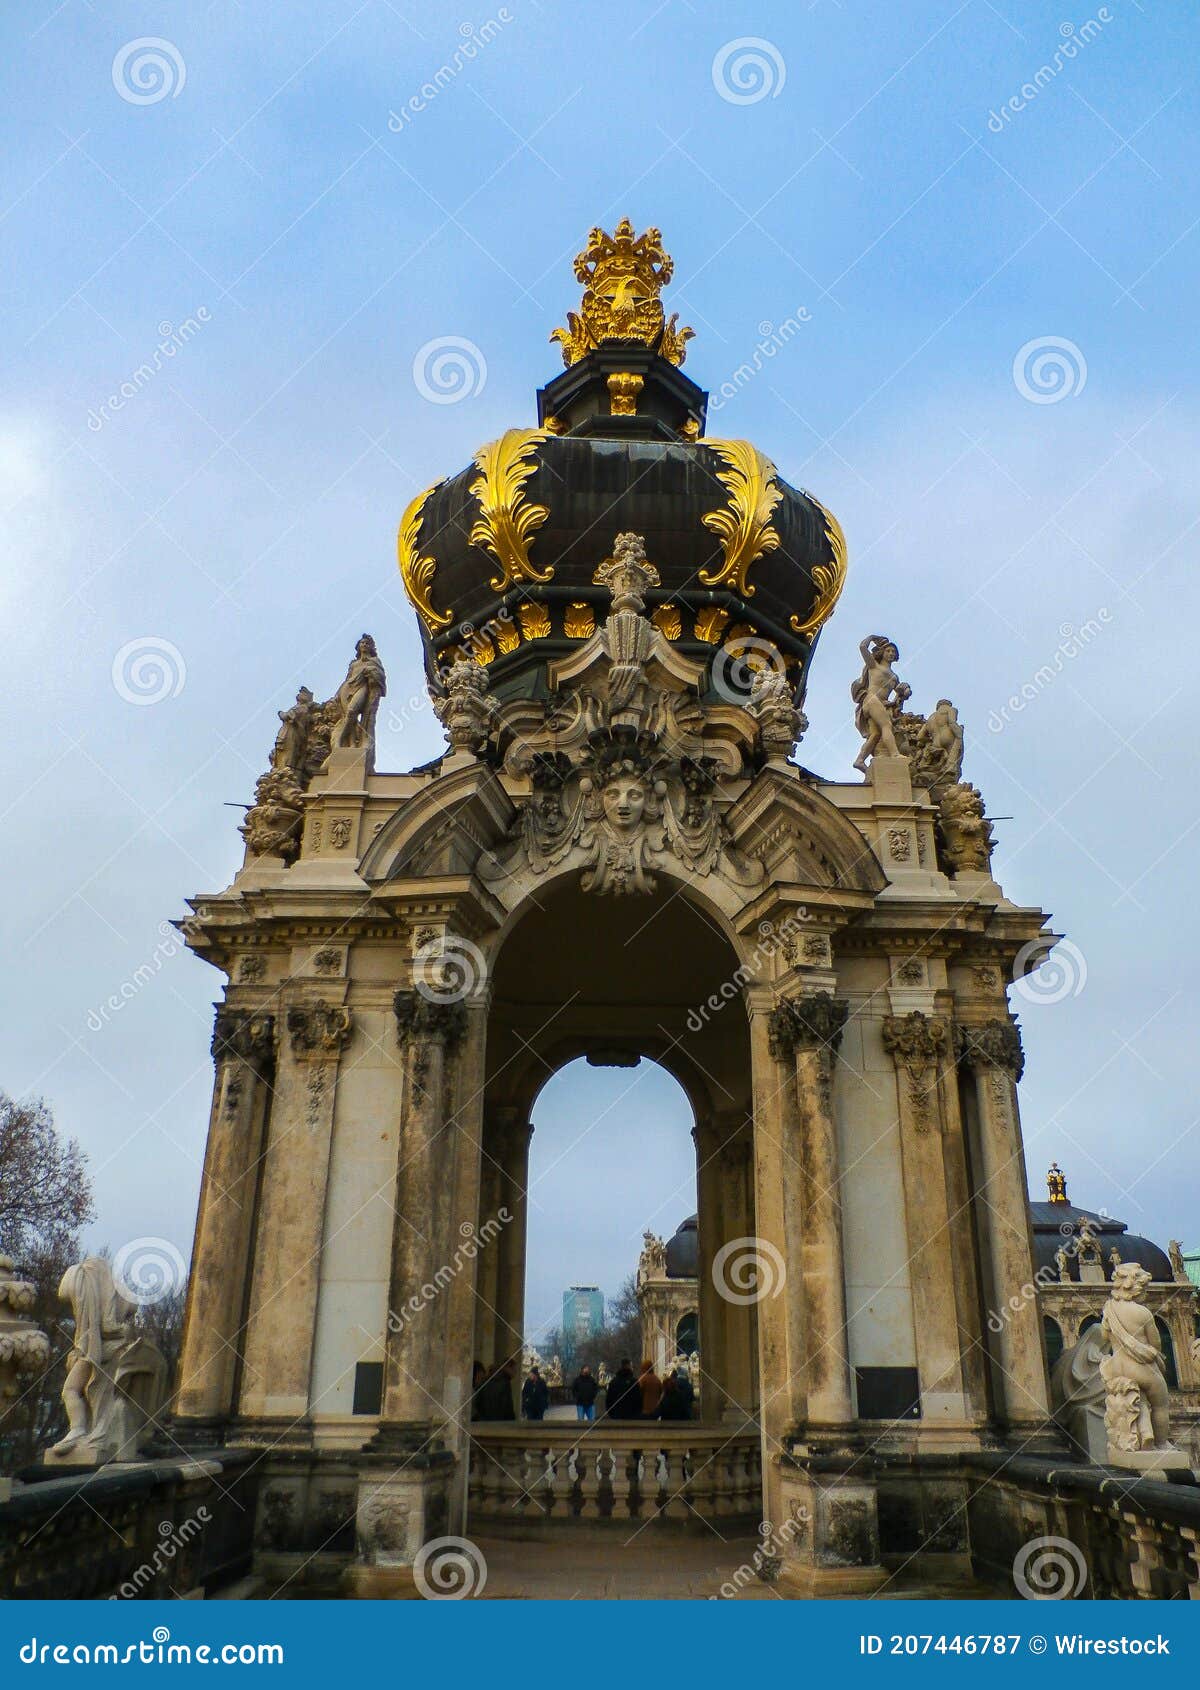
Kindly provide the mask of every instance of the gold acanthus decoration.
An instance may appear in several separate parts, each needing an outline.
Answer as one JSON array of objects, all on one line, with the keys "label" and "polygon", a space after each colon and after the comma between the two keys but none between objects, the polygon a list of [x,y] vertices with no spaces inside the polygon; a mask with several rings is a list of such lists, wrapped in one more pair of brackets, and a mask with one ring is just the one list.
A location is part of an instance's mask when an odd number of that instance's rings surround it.
[{"label": "gold acanthus decoration", "polygon": [[673,274],[673,261],[663,248],[660,230],[652,227],[636,237],[630,219],[622,218],[611,236],[599,227],[591,229],[586,248],[575,257],[575,277],[585,285],[579,312],[568,312],[568,327],[555,329],[549,338],[561,342],[564,362],[569,367],[607,341],[634,341],[649,347],[674,366],[684,363],[686,342],[695,334],[691,328],[676,329],[677,313],[667,322],[659,294]]},{"label": "gold acanthus decoration", "polygon": [[844,533],[836,517],[809,493],[809,497],[821,514],[832,555],[832,564],[818,565],[812,569],[812,577],[818,595],[810,615],[802,621],[795,613],[790,619],[791,626],[797,634],[811,638],[832,615],[844,586],[847,575],[847,548]]},{"label": "gold acanthus decoration", "polygon": [[748,567],[767,552],[776,550],[782,542],[770,519],[784,496],[776,481],[775,465],[750,442],[742,440],[708,440],[704,443],[718,455],[723,465],[715,472],[730,496],[728,505],[704,515],[702,521],[720,540],[723,550],[723,561],[711,570],[700,572],[699,580],[707,586],[725,586],[749,598],[756,590],[747,581]]},{"label": "gold acanthus decoration", "polygon": [[548,507],[526,501],[524,487],[536,467],[535,448],[548,437],[545,429],[511,429],[476,452],[474,460],[482,475],[471,484],[470,493],[480,504],[480,515],[470,531],[469,542],[490,552],[499,563],[499,571],[489,582],[494,591],[501,592],[518,583],[545,583],[553,577],[553,566],[539,572],[529,557],[533,534],[549,517]]},{"label": "gold acanthus decoration", "polygon": [[419,534],[426,503],[440,482],[417,495],[410,503],[403,514],[398,533],[398,561],[403,584],[410,601],[432,633],[450,626],[453,619],[452,614],[439,612],[433,605],[430,597],[437,560],[431,555],[419,556]]}]

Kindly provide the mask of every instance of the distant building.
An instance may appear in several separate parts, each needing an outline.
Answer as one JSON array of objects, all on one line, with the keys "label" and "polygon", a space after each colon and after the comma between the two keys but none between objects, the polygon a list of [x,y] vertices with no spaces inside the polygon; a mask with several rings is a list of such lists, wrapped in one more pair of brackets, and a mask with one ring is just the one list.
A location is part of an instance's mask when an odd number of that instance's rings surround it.
[{"label": "distant building", "polygon": [[602,1292],[596,1286],[573,1286],[563,1293],[562,1329],[563,1340],[568,1356],[599,1333],[604,1325],[604,1300]]}]

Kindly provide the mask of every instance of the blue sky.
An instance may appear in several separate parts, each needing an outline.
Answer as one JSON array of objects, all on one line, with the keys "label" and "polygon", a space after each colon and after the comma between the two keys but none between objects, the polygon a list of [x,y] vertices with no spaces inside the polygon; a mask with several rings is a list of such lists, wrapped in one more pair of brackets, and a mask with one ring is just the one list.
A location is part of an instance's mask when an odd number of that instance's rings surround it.
[{"label": "blue sky", "polygon": [[[0,1086],[44,1093],[93,1157],[100,1242],[157,1234],[189,1248],[207,1112],[211,1008],[220,980],[166,937],[185,896],[227,885],[241,857],[236,813],[265,764],[277,712],[304,681],[327,697],[364,626],[375,634],[391,680],[379,766],[412,767],[442,744],[421,689],[417,636],[394,570],[394,527],[409,497],[507,426],[532,419],[534,389],[559,367],[547,334],[577,300],[570,260],[593,222],[658,223],[678,266],[669,306],[696,327],[687,373],[714,390],[789,316],[803,326],[721,410],[721,432],[749,436],[839,515],[850,541],[851,579],[813,671],[804,761],[846,779],[856,750],[847,691],[866,632],[891,632],[919,704],[951,695],[968,730],[967,771],[1000,817],[996,872],[1013,899],[1045,905],[1074,944],[1063,983],[1020,1009],[1029,1059],[1022,1104],[1033,1180],[1057,1156],[1077,1197],[1156,1235],[1196,1242],[1195,1013],[1197,790],[1188,694],[1194,668],[1197,420],[1197,21],[1182,7],[962,3],[576,7],[550,0],[468,10],[406,0],[313,0],[305,6],[37,3],[4,10],[5,360],[0,389],[0,497],[6,512],[0,606],[11,631],[3,935],[10,1000],[0,1024]],[[686,1125],[644,1133],[674,1107],[646,1063],[609,1133],[544,1163],[532,1286],[549,1307],[571,1279],[617,1285],[645,1223],[668,1232],[692,1204],[657,1212],[678,1187]],[[127,702],[112,678],[145,638],[174,648],[168,695],[151,708]],[[579,1109],[600,1110],[620,1094],[570,1074],[542,1096],[537,1154]],[[414,375],[441,336],[475,348],[463,397],[435,404]],[[487,19],[491,38],[415,113],[388,124]],[[600,1188],[629,1221],[578,1250],[583,1194]],[[104,404],[190,318],[183,344],[119,411]],[[95,1030],[96,1009],[148,962],[154,978]],[[161,40],[163,85],[136,81],[145,38]],[[1060,384],[1038,387],[1037,342],[1049,341]],[[1033,696],[1004,722],[1003,704],[1028,683]],[[631,1179],[624,1132],[642,1144]]]}]

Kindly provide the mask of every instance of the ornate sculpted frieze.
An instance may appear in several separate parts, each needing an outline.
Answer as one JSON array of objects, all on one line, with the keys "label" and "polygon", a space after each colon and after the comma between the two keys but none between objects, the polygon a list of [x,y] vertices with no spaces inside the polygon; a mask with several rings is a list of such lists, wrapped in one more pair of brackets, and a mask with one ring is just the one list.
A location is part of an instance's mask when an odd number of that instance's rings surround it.
[{"label": "ornate sculpted frieze", "polygon": [[465,1004],[460,1000],[436,1001],[415,990],[398,990],[394,995],[393,1006],[400,1042],[405,1045],[439,1042],[449,1050],[457,1046],[465,1033],[467,1013]]},{"label": "ornate sculpted frieze", "polygon": [[1023,1072],[1024,1058],[1018,1026],[1014,1021],[996,1018],[980,1024],[961,1024],[957,1031],[959,1053],[968,1066],[976,1071],[997,1069],[1008,1072],[1014,1080],[1019,1080]]},{"label": "ornate sculpted frieze", "polygon": [[847,1000],[835,998],[828,992],[818,992],[782,1000],[770,1014],[769,1025],[771,1052],[778,1060],[799,1050],[823,1051],[829,1058],[836,1054],[849,1013]]},{"label": "ornate sculpted frieze", "polygon": [[293,1053],[300,1060],[333,1060],[348,1042],[352,1029],[352,1014],[346,1007],[330,1005],[321,999],[311,1003],[289,1007],[286,1014],[286,1024]]},{"label": "ornate sculpted frieze", "polygon": [[262,1072],[274,1058],[274,1020],[272,1016],[238,1010],[221,1003],[216,1010],[211,1048],[212,1054],[217,1063],[239,1059]]},{"label": "ornate sculpted frieze", "polygon": [[947,1026],[942,1019],[928,1017],[918,1010],[903,1016],[885,1016],[882,1026],[883,1044],[898,1067],[904,1069],[907,1076],[909,1100],[916,1130],[926,1132],[930,1123],[931,1106],[936,1096],[938,1067],[948,1044]]}]

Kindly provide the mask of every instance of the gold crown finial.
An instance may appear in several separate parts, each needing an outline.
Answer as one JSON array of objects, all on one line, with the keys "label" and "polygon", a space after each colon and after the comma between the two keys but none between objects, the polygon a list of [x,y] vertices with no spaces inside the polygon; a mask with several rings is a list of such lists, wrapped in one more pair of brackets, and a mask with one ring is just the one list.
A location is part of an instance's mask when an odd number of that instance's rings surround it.
[{"label": "gold crown finial", "polygon": [[604,342],[629,341],[648,346],[673,365],[684,363],[686,341],[695,333],[691,328],[676,329],[677,313],[666,320],[659,293],[673,275],[673,261],[663,248],[660,229],[652,227],[636,237],[630,219],[622,218],[611,236],[599,226],[591,230],[586,248],[575,257],[575,275],[585,287],[579,313],[568,312],[568,327],[555,329],[550,338],[561,342],[564,362],[569,368]]},{"label": "gold crown finial", "polygon": [[1052,1204],[1067,1204],[1068,1200],[1065,1176],[1055,1160],[1046,1174],[1049,1200]]}]

